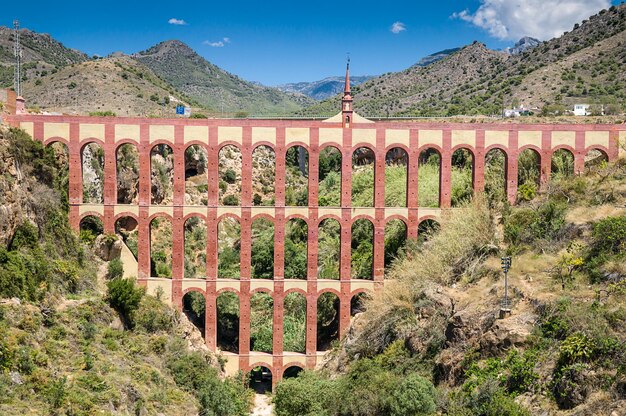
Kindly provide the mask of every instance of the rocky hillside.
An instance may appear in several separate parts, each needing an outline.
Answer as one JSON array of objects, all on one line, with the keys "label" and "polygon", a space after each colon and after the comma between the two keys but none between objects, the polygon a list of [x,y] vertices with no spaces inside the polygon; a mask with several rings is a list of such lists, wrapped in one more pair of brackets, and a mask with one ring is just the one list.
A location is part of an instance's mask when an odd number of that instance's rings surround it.
[{"label": "rocky hillside", "polygon": [[[574,102],[610,104],[610,112],[620,112],[626,101],[626,5],[622,4],[603,11],[576,25],[573,30],[517,55],[509,55],[491,51],[481,44],[475,42],[450,56],[426,67],[414,66],[404,71],[375,78],[353,89],[355,109],[367,116],[448,116],[453,115],[500,114],[503,107],[522,104],[527,107],[543,108],[549,104],[568,105]],[[338,106],[338,96],[304,110],[305,114],[334,114]]]},{"label": "rocky hillside", "polygon": [[181,41],[172,40],[163,42],[137,54],[132,57],[149,68],[155,73],[173,86],[194,99],[203,106],[213,111],[230,113],[243,112],[254,114],[285,114],[299,109],[313,102],[310,98],[301,95],[287,94],[276,89],[253,84],[225,71],[207,61]]},{"label": "rocky hillside", "polygon": [[119,116],[165,116],[174,114],[174,108],[177,103],[188,103],[190,100],[142,64],[128,57],[116,57],[88,61],[64,67],[56,72],[30,79],[25,83],[23,89],[27,104],[33,110],[42,110],[74,114],[85,114],[101,112],[112,112]]},{"label": "rocky hillside", "polygon": [[[67,48],[47,34],[41,34],[25,29],[20,29],[21,48],[23,52],[23,79],[30,79],[44,74],[54,72],[65,66],[82,62],[88,59],[87,55],[79,51]],[[12,28],[0,27],[0,88],[8,87],[13,84],[14,70],[14,56],[13,52],[14,32]]]},{"label": "rocky hillside", "polygon": [[[331,97],[343,91],[345,82],[344,77],[339,76],[337,77],[328,77],[318,81],[308,82],[302,82],[285,84],[277,86],[277,88],[284,92],[297,93],[303,94],[316,100],[323,100]],[[351,87],[362,84],[362,83],[374,77],[372,76],[351,76]]]}]

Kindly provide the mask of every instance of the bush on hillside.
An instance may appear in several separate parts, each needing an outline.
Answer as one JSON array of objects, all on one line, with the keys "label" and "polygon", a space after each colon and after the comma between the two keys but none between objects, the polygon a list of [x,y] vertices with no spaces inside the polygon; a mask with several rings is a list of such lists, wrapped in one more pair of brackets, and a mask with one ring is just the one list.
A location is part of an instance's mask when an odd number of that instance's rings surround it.
[{"label": "bush on hillside", "polygon": [[134,326],[134,314],[139,306],[144,293],[144,288],[136,287],[134,279],[116,278],[107,283],[108,290],[107,293],[107,299],[111,307],[115,309],[121,316],[124,321],[126,327],[131,328]]}]

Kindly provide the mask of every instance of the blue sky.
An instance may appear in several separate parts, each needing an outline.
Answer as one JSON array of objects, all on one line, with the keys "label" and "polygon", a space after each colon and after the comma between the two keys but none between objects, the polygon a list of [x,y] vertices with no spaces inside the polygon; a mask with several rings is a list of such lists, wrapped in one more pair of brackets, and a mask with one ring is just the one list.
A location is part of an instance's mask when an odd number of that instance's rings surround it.
[{"label": "blue sky", "polygon": [[525,33],[546,40],[565,30],[570,30],[573,24],[611,4],[619,4],[622,0],[448,0],[410,1],[400,0],[387,2],[355,1],[342,3],[338,1],[236,1],[186,0],[145,2],[109,0],[96,2],[71,0],[58,2],[31,2],[28,7],[18,7],[19,2],[6,2],[2,7],[0,25],[10,26],[14,18],[19,18],[23,27],[50,34],[65,45],[91,54],[106,55],[115,51],[131,53],[145,49],[163,40],[178,39],[186,43],[209,61],[245,79],[272,85],[289,82],[317,80],[330,75],[341,75],[345,64],[346,53],[350,52],[353,74],[376,74],[406,69],[424,56],[443,49],[465,45],[477,39],[495,49],[510,46]]}]

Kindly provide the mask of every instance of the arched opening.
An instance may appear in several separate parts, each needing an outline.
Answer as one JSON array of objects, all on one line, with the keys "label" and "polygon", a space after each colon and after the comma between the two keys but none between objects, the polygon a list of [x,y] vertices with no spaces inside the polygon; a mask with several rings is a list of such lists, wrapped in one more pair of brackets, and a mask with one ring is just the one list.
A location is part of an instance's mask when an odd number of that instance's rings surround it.
[{"label": "arched opening", "polygon": [[500,149],[496,148],[489,151],[485,156],[485,168],[484,172],[485,186],[485,193],[490,204],[506,201],[507,197],[506,183],[507,173],[507,160],[505,152]]},{"label": "arched opening", "polygon": [[271,370],[267,367],[263,366],[257,366],[252,369],[250,373],[250,387],[258,394],[262,394],[271,393],[272,389],[272,374]]},{"label": "arched opening", "polygon": [[317,351],[327,351],[332,347],[332,343],[338,341],[339,336],[340,303],[339,298],[335,293],[325,292],[318,297],[317,304]]},{"label": "arched opening", "polygon": [[598,149],[590,149],[585,156],[584,163],[585,172],[592,172],[604,166],[608,163],[608,158],[607,154],[603,151]]},{"label": "arched opening", "polygon": [[252,278],[265,279],[273,279],[274,273],[274,224],[269,220],[264,218],[260,218],[253,221],[251,228],[252,228],[251,261],[252,259]]},{"label": "arched opening", "polygon": [[292,378],[298,377],[298,376],[303,370],[301,367],[297,366],[291,366],[286,368],[283,372],[283,379]]},{"label": "arched opening", "polygon": [[428,148],[420,152],[418,163],[418,205],[425,208],[429,207],[431,208],[440,207],[441,170],[441,155],[435,148]]},{"label": "arched opening", "polygon": [[102,147],[95,143],[88,143],[83,147],[81,152],[82,170],[83,194],[83,203],[100,204],[104,203],[104,151]]},{"label": "arched opening", "polygon": [[408,171],[408,154],[403,148],[392,148],[387,152],[385,160],[386,161],[385,172],[385,207],[407,207]]},{"label": "arched opening", "polygon": [[553,152],[551,159],[551,179],[556,180],[566,178],[574,175],[574,156],[570,150],[564,149],[558,149]]},{"label": "arched opening", "polygon": [[317,277],[320,279],[339,279],[340,277],[341,226],[338,220],[328,218],[321,221],[318,228],[318,254]]},{"label": "arched opening", "polygon": [[239,353],[239,337],[240,315],[240,306],[239,299],[236,293],[226,291],[217,296],[216,303],[217,327],[217,345],[220,350],[235,353]]},{"label": "arched opening", "polygon": [[365,146],[354,150],[352,157],[352,207],[374,207],[375,162],[375,155],[373,151]]},{"label": "arched opening", "polygon": [[151,273],[151,277],[172,278],[172,225],[170,220],[164,217],[155,217],[150,224],[150,247]]},{"label": "arched opening", "polygon": [[335,147],[329,146],[321,150],[319,156],[319,167],[318,206],[341,206],[341,181],[342,153]]},{"label": "arched opening", "polygon": [[226,145],[221,148],[218,155],[219,163],[218,162],[219,178],[219,197],[220,205],[229,206],[236,206],[240,204],[241,187],[242,155],[240,149],[233,145]]},{"label": "arched opening", "polygon": [[185,221],[184,228],[184,278],[206,278],[206,255],[207,233],[207,227],[205,222],[201,217],[192,216]]},{"label": "arched opening", "polygon": [[541,159],[539,153],[532,149],[528,148],[518,154],[518,199],[523,200],[530,200],[534,198],[539,187],[541,171]]},{"label": "arched opening", "polygon": [[353,317],[359,313],[365,312],[366,308],[366,304],[367,300],[371,299],[371,296],[365,292],[361,292],[354,295],[351,299],[350,316]]},{"label": "arched opening", "polygon": [[284,256],[285,260],[284,269],[284,277],[289,279],[301,279],[306,280],[307,276],[308,252],[308,225],[303,219],[292,219],[286,222],[285,229]]},{"label": "arched opening", "polygon": [[241,238],[241,228],[238,220],[231,217],[224,217],[218,224],[218,278],[225,278],[240,279],[240,260]]},{"label": "arched opening", "polygon": [[303,146],[291,146],[286,153],[286,159],[285,206],[308,206],[308,187],[309,165],[309,153]]},{"label": "arched opening", "polygon": [[170,146],[163,144],[158,144],[152,148],[151,153],[151,203],[157,205],[166,205],[173,203],[173,191],[174,157],[173,152]]},{"label": "arched opening", "polygon": [[206,206],[208,203],[208,163],[207,152],[204,147],[197,145],[190,145],[185,151],[185,205],[195,205]]},{"label": "arched opening", "polygon": [[253,205],[258,206],[264,205],[269,206],[275,205],[275,175],[276,159],[274,150],[268,146],[262,145],[255,148],[252,154],[252,178],[255,178],[252,182],[252,199]]},{"label": "arched opening", "polygon": [[384,254],[385,258],[385,271],[388,271],[394,261],[397,257],[405,248],[407,237],[407,227],[405,222],[399,219],[394,219],[387,222],[385,226],[384,242],[385,252]]},{"label": "arched opening", "polygon": [[256,352],[272,353],[273,349],[273,297],[269,294],[264,292],[254,293],[250,300],[250,350]]},{"label": "arched opening", "polygon": [[354,279],[373,279],[373,249],[374,227],[371,221],[367,219],[358,219],[352,224],[351,251],[351,277]]},{"label": "arched opening", "polygon": [[206,299],[202,293],[194,290],[189,292],[184,295],[182,300],[183,312],[189,320],[201,333],[203,338],[205,338],[205,325],[206,303]]},{"label": "arched opening", "polygon": [[104,233],[104,228],[102,220],[98,217],[93,215],[87,215],[81,219],[79,224],[80,236],[80,240],[87,244],[92,244],[98,236]]},{"label": "arched opening", "polygon": [[69,201],[69,151],[67,146],[61,142],[53,142],[47,146],[47,151],[50,151],[56,163],[57,171],[57,176],[53,179],[57,185],[57,189],[61,189],[62,205],[67,205]]},{"label": "arched opening", "polygon": [[136,259],[138,258],[138,223],[136,219],[127,215],[116,220],[115,225],[115,233],[120,236],[122,240]]},{"label": "arched opening", "polygon": [[473,174],[474,158],[473,154],[469,149],[461,148],[453,152],[451,163],[451,203],[452,207],[457,207],[470,200],[473,194]]},{"label": "arched opening", "polygon": [[420,222],[418,226],[418,243],[423,243],[429,240],[440,228],[440,224],[436,221],[432,219],[427,219]]},{"label": "arched opening", "polygon": [[136,146],[128,143],[122,145],[117,148],[116,155],[117,192],[117,204],[137,204],[138,200],[139,178],[139,155]]},{"label": "arched opening", "polygon": [[283,343],[283,347],[284,351],[302,353],[306,353],[306,312],[307,308],[306,297],[299,293],[292,292],[287,294],[284,299]]}]

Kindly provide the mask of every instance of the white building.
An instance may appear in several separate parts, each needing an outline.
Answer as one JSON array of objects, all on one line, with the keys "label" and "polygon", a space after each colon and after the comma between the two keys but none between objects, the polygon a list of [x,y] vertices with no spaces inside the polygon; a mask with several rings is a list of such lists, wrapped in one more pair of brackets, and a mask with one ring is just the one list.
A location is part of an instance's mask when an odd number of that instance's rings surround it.
[{"label": "white building", "polygon": [[592,114],[589,110],[590,106],[589,104],[576,104],[574,107],[574,115],[579,116],[587,116]]}]

